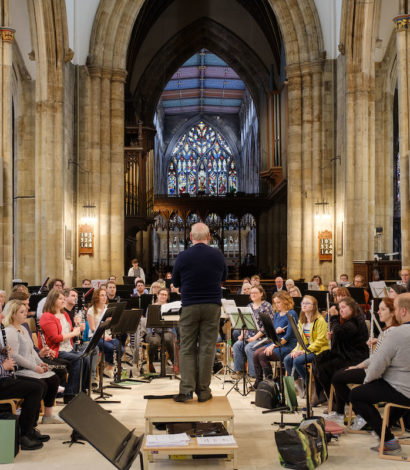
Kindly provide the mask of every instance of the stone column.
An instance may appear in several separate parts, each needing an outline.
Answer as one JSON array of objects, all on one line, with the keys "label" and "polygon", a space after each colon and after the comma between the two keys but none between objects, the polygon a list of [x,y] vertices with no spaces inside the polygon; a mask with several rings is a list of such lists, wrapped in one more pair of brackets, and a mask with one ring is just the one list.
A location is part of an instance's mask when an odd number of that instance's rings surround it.
[{"label": "stone column", "polygon": [[12,50],[14,39],[14,30],[8,27],[9,19],[8,13],[9,9],[9,4],[8,0],[0,0],[0,156],[2,159],[2,182],[0,186],[2,193],[0,196],[0,239],[1,243],[0,256],[0,288],[10,289],[13,276],[13,240],[12,236],[13,220],[12,168],[12,162],[13,158],[12,149],[12,103],[11,98]]},{"label": "stone column", "polygon": [[399,113],[399,140],[400,162],[400,190],[401,212],[401,231],[402,253],[402,266],[410,266],[410,212],[409,187],[410,183],[409,176],[409,121],[410,99],[409,93],[410,89],[410,74],[409,70],[410,52],[410,35],[409,31],[410,21],[410,15],[402,12],[402,14],[394,19],[396,32],[397,57],[398,65],[398,91]]},{"label": "stone column", "polygon": [[111,263],[110,271],[118,277],[122,277],[124,262],[124,85],[126,78],[126,71],[117,69],[112,71],[111,84],[111,182],[111,203],[110,212],[111,216],[110,231]]},{"label": "stone column", "polygon": [[287,222],[288,254],[287,258],[288,276],[295,279],[302,277],[302,242],[303,238],[302,225],[303,216],[302,209],[302,173],[302,142],[301,138],[302,126],[302,108],[301,104],[302,92],[301,88],[302,82],[300,69],[298,65],[292,65],[287,67],[288,86],[288,150],[287,154],[288,160],[288,218]]}]

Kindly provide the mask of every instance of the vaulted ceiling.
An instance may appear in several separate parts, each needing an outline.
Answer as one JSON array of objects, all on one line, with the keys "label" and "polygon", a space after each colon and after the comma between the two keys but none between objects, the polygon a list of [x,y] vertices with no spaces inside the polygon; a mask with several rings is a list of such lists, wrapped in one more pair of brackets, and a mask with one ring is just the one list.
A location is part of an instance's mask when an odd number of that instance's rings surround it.
[{"label": "vaulted ceiling", "polygon": [[228,113],[235,114],[239,112],[245,87],[244,83],[233,69],[229,65],[216,55],[205,49],[201,49],[201,51],[194,55],[181,66],[167,84],[161,96],[160,104],[163,108],[165,114],[204,113]]}]

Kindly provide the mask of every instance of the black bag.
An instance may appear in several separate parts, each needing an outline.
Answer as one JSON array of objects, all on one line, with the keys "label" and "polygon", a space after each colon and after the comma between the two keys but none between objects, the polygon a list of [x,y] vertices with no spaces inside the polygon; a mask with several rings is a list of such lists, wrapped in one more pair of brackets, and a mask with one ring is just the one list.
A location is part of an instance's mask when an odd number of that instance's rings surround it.
[{"label": "black bag", "polygon": [[0,411],[0,420],[13,420],[15,423],[15,439],[14,456],[18,455],[19,449],[20,433],[20,429],[18,423],[18,416],[15,415],[8,411]]},{"label": "black bag", "polygon": [[273,409],[279,406],[280,402],[280,395],[279,388],[276,382],[272,380],[267,379],[260,382],[256,390],[255,395],[255,404],[256,406],[268,409]]},{"label": "black bag", "polygon": [[323,418],[316,418],[303,421],[298,428],[274,432],[281,466],[288,468],[300,470],[312,470],[327,460],[328,456],[326,433],[325,432],[325,423]]}]

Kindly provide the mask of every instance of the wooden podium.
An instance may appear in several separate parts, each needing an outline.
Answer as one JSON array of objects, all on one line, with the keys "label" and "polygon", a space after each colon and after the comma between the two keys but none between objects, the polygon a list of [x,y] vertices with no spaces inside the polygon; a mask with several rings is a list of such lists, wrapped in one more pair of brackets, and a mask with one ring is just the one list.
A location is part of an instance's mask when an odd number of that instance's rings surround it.
[{"label": "wooden podium", "polygon": [[[152,399],[148,400],[144,417],[146,435],[153,433],[153,423],[158,422],[164,423],[171,422],[222,422],[230,435],[234,434],[234,414],[228,399],[226,396],[217,396],[205,402],[201,403],[195,400],[184,403],[178,403],[171,399]],[[176,455],[180,456],[185,455],[208,455],[225,454],[232,461],[234,469],[237,469],[236,454],[238,447],[237,445],[227,446],[199,446],[195,438],[193,438],[188,446],[168,447],[147,447],[144,439],[143,447],[144,469],[148,470],[148,463],[154,461],[154,455]]]}]

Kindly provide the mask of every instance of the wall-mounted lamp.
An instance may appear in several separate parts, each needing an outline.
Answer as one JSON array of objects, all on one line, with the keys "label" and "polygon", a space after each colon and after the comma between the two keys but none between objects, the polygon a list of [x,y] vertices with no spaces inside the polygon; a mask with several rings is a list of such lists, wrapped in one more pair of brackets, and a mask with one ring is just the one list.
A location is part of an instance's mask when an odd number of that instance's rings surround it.
[{"label": "wall-mounted lamp", "polygon": [[330,209],[330,206],[328,202],[323,200],[315,203],[315,219],[321,221],[329,221],[331,217],[329,209]]}]

